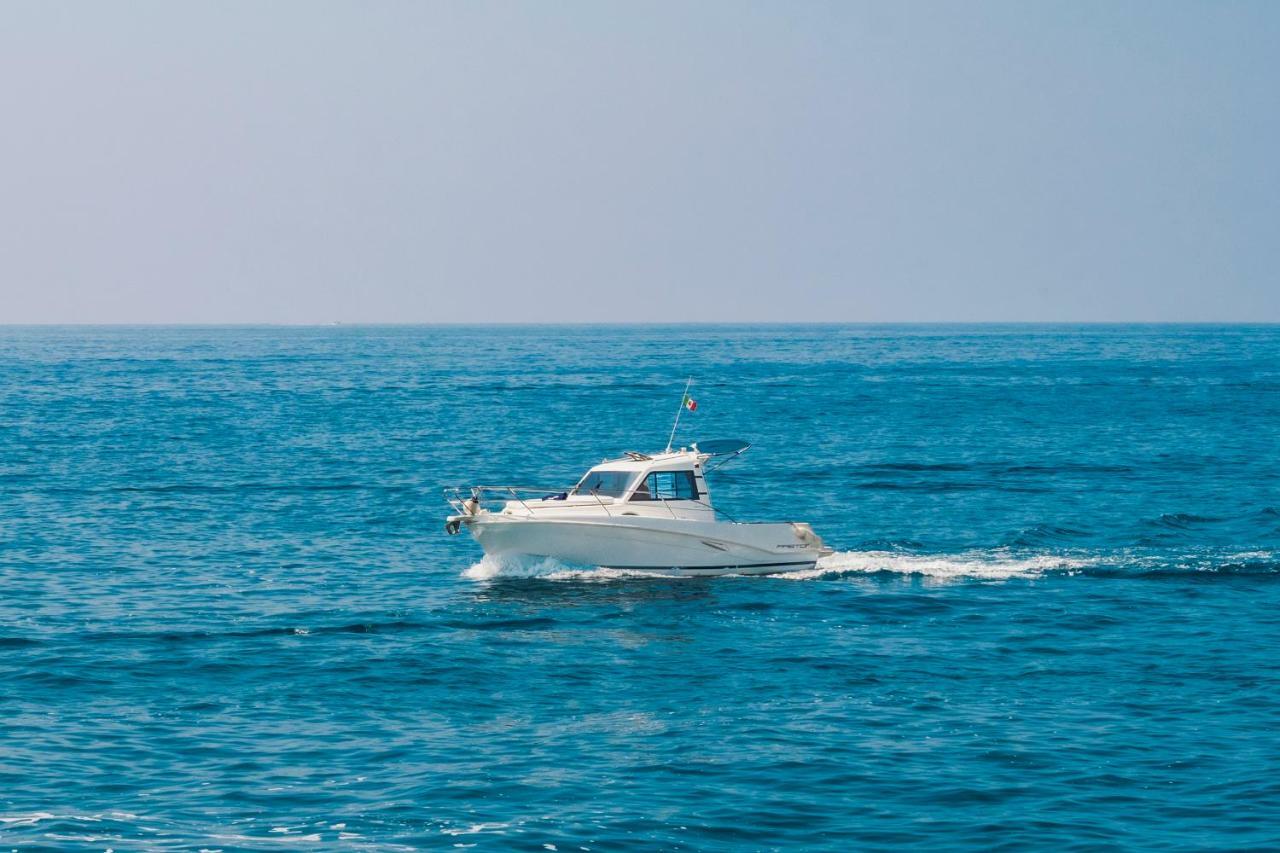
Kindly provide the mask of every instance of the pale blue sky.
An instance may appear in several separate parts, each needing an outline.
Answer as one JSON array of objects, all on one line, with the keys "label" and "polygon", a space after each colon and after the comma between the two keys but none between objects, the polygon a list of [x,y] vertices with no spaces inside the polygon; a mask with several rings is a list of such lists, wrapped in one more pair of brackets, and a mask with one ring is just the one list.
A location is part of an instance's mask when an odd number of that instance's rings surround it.
[{"label": "pale blue sky", "polygon": [[0,29],[0,322],[230,322],[1100,320],[1280,320],[1280,2],[836,2],[239,3],[41,2],[4,4]]}]

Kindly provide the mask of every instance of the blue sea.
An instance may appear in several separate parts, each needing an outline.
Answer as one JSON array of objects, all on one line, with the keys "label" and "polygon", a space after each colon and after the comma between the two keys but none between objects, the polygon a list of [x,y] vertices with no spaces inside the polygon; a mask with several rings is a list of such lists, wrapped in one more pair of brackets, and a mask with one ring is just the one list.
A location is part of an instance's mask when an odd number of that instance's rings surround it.
[{"label": "blue sea", "polygon": [[[61,850],[1107,850],[1280,849],[1280,326],[687,326],[0,328],[0,848]],[[488,564],[468,536],[446,536],[441,488],[472,483],[570,483],[601,457],[663,448],[687,376],[699,409],[683,416],[676,444],[721,437],[751,440],[752,450],[709,480],[715,502],[737,519],[809,521],[837,552],[813,570],[769,577],[657,578],[556,563]]]}]

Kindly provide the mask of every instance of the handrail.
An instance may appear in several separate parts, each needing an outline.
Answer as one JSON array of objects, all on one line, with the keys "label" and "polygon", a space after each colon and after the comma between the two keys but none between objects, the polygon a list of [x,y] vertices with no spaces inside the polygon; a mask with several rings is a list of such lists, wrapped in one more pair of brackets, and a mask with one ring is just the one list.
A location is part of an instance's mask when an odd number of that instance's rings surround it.
[{"label": "handrail", "polygon": [[460,513],[464,513],[463,504],[469,498],[482,503],[506,500],[510,499],[519,502],[531,515],[533,511],[526,501],[526,497],[531,494],[541,495],[545,498],[551,496],[571,493],[575,487],[566,487],[491,485],[478,485],[476,486],[449,486],[443,488],[443,495],[446,502]]},{"label": "handrail", "polygon": [[734,523],[742,523],[725,512],[703,501],[694,499],[693,502],[705,507],[716,514],[722,515],[730,521]]},{"label": "handrail", "polygon": [[[452,486],[443,488],[446,501],[460,510],[463,492],[470,491],[472,496],[481,501],[486,499],[485,492],[493,492],[506,493],[519,502],[529,513],[534,511],[518,493],[534,493],[549,494],[571,493],[574,487],[563,488],[520,486],[460,486]],[[726,512],[704,501],[695,499],[681,499],[654,498],[650,500],[661,502],[674,518],[680,518],[669,504],[673,500],[678,500],[699,505],[734,523],[743,523]],[[612,518],[612,514],[595,489],[587,493],[595,499],[602,509]],[[504,500],[507,498],[494,496],[489,500]]]},{"label": "handrail", "polygon": [[538,486],[524,486],[504,484],[500,485],[451,486],[445,490],[460,490],[465,489],[495,491],[542,492],[551,492],[555,493],[571,491],[575,486],[564,487]]},{"label": "handrail", "polygon": [[678,519],[673,510],[669,505],[670,502],[678,500],[697,504],[711,511],[715,514],[724,516],[725,518],[734,523],[743,523],[732,517],[728,513],[709,504],[703,501],[695,499],[685,499],[651,498],[650,501],[662,502],[668,511],[672,513],[673,517]]},{"label": "handrail", "polygon": [[514,487],[508,487],[507,491],[511,494],[511,496],[521,504],[525,509],[525,510],[531,514],[533,512],[525,502],[519,495]]},{"label": "handrail", "polygon": [[595,490],[590,490],[590,494],[595,497],[597,501],[605,512],[607,516],[612,517],[612,515],[609,511],[607,507],[601,499],[597,491]]}]

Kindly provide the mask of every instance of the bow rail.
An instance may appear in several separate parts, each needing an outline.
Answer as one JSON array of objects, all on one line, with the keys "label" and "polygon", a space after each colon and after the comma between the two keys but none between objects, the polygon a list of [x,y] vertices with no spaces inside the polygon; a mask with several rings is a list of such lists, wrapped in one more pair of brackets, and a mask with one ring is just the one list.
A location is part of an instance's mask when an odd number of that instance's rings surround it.
[{"label": "bow rail", "polygon": [[519,502],[528,509],[527,500],[560,500],[568,496],[576,486],[559,487],[503,485],[479,485],[467,487],[463,486],[447,487],[443,489],[445,501],[459,514],[472,514],[465,505],[471,500],[477,502],[472,506],[487,509],[500,502],[514,500]]}]

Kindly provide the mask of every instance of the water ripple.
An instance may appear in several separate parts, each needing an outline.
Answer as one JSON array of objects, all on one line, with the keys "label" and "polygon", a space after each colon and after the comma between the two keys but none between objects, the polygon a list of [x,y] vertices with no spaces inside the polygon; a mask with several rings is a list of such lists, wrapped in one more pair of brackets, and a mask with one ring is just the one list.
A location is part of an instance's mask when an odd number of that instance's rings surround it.
[{"label": "water ripple", "polygon": [[[1273,327],[613,327],[0,329],[0,760],[0,845],[21,849],[717,850],[762,849],[1273,849],[1280,818],[1276,749],[1280,586],[1279,418],[1280,330]],[[660,577],[538,560],[495,561],[441,530],[441,485],[510,479],[561,482],[604,454],[665,443],[677,380],[692,372],[702,391],[678,438],[745,436],[756,448],[710,482],[715,500],[736,517],[807,519],[837,551],[812,570],[765,577]]]}]

